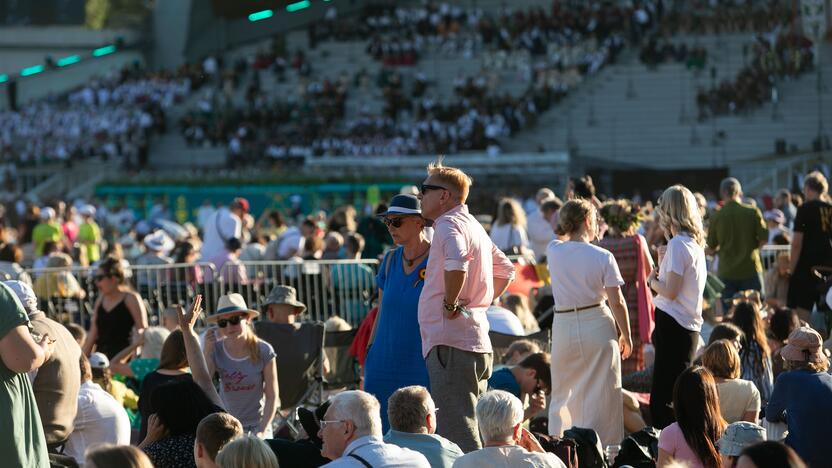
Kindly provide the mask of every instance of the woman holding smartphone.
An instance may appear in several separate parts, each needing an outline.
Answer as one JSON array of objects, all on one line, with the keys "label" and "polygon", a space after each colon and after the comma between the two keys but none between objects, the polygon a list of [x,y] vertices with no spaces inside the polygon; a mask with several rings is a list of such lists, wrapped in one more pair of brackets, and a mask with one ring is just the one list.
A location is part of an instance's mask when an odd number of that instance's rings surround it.
[{"label": "woman holding smartphone", "polygon": [[676,378],[692,364],[703,321],[702,310],[704,289],[707,277],[704,248],[705,235],[697,202],[692,192],[682,185],[674,185],[666,190],[659,199],[657,211],[660,226],[669,240],[667,246],[659,249],[659,269],[652,272],[647,282],[657,294],[654,300],[655,308],[655,328],[652,339],[655,349],[655,360],[650,404],[653,426],[662,429],[674,422],[675,418],[671,405]]}]

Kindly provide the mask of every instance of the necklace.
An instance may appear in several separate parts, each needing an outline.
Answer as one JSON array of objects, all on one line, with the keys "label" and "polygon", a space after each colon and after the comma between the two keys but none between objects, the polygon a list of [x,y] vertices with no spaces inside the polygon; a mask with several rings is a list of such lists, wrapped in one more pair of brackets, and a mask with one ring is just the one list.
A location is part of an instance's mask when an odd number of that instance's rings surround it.
[{"label": "necklace", "polygon": [[402,252],[402,256],[403,258],[406,262],[408,267],[412,267],[415,261],[425,255],[428,251],[430,247],[430,243],[428,243],[428,244],[424,251],[420,254],[410,259],[405,256],[404,251]]}]

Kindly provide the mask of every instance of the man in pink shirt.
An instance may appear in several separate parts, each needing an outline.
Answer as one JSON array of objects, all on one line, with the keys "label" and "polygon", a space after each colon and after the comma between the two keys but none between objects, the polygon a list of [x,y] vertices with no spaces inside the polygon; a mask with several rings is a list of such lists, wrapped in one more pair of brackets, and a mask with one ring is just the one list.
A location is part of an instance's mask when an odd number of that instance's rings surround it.
[{"label": "man in pink shirt", "polygon": [[442,409],[438,416],[437,433],[459,445],[466,453],[481,448],[475,412],[476,401],[487,389],[487,381],[492,371],[492,350],[486,313],[490,304],[505,291],[514,276],[514,266],[493,243],[479,222],[470,214],[465,203],[472,180],[460,170],[444,166],[439,162],[428,166],[428,175],[421,187],[422,216],[434,221],[434,233],[426,270],[425,282],[419,301],[418,312],[423,352],[428,370],[432,396]]}]

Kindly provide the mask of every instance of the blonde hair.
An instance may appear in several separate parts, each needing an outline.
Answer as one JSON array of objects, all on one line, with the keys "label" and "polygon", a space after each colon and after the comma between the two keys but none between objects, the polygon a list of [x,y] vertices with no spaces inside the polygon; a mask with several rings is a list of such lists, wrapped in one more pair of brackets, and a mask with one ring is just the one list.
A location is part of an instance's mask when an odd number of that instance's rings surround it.
[{"label": "blonde hair", "polygon": [[92,468],[107,468],[116,466],[122,468],[153,468],[153,464],[144,452],[133,446],[119,445],[105,443],[98,445],[86,452],[85,459],[85,466]]},{"label": "blonde hair", "polygon": [[246,324],[243,328],[243,338],[245,341],[249,351],[250,356],[253,362],[258,362],[260,358],[260,340],[255,333],[253,323],[251,323],[251,318],[247,318]]},{"label": "blonde hair", "polygon": [[734,345],[728,339],[719,339],[710,344],[705,350],[702,359],[703,365],[716,377],[726,379],[735,379],[740,377],[741,373],[741,366],[740,357]]},{"label": "blonde hair", "polygon": [[595,208],[588,200],[582,199],[571,199],[559,210],[558,226],[556,231],[558,235],[564,236],[572,234],[578,231],[586,220],[595,215]]},{"label": "blonde hair", "polygon": [[494,224],[519,226],[525,228],[527,222],[525,213],[519,203],[515,200],[511,198],[504,198],[499,201],[497,217]]},{"label": "blonde hair", "polygon": [[821,195],[827,194],[828,188],[828,183],[826,177],[819,171],[812,171],[806,175],[804,181],[804,185],[814,191]]},{"label": "blonde hair", "polygon": [[698,245],[705,246],[705,235],[698,205],[692,192],[682,185],[673,185],[664,191],[659,200],[656,211],[659,216],[659,224],[668,236],[674,227],[677,232],[686,232]]},{"label": "blonde hair", "polygon": [[141,358],[146,359],[160,359],[163,346],[165,341],[170,334],[170,331],[165,328],[157,326],[146,328],[143,334],[144,342],[142,346]]},{"label": "blonde hair", "polygon": [[278,460],[274,452],[265,442],[254,436],[243,436],[232,441],[227,444],[220,450],[215,459],[216,463],[219,468],[251,467],[264,468],[279,468]]},{"label": "blonde hair", "polygon": [[449,185],[456,193],[460,202],[464,203],[467,199],[469,193],[470,187],[473,183],[473,179],[458,168],[444,166],[441,157],[438,160],[430,163],[427,168],[428,175],[445,184]]},{"label": "blonde hair", "polygon": [[227,413],[218,413],[209,414],[199,422],[196,431],[196,442],[202,445],[205,449],[207,457],[211,460],[216,460],[217,454],[229,443],[244,435],[242,424],[238,419]]},{"label": "blonde hair", "polygon": [[531,311],[530,311],[526,297],[518,294],[510,294],[505,297],[502,302],[503,307],[510,311],[518,317],[526,333],[533,333],[540,330],[538,323]]}]

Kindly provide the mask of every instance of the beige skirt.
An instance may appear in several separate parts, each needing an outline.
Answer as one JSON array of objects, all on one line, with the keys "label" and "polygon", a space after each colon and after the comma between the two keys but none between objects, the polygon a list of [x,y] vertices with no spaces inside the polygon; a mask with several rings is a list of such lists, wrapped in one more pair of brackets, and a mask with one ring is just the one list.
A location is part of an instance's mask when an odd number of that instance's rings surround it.
[{"label": "beige skirt", "polygon": [[620,444],[624,437],[622,388],[621,379],[621,362],[617,339],[617,333],[614,320],[606,305],[600,307],[581,311],[555,314],[553,320],[551,362],[552,386],[549,414],[549,434],[562,437],[563,431],[575,427],[595,429],[603,446]]}]

